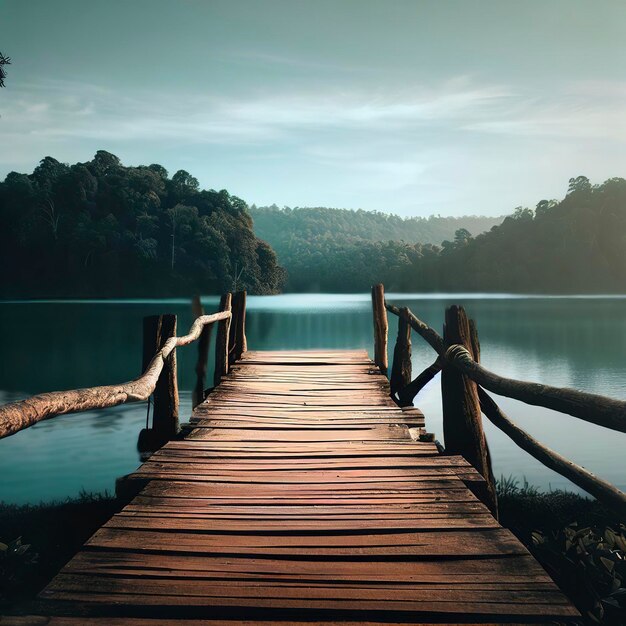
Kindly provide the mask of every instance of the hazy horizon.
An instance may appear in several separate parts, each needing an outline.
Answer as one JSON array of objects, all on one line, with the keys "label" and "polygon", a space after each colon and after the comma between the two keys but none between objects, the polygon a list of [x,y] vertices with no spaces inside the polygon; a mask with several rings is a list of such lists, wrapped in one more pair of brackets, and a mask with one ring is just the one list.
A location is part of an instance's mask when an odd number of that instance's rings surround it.
[{"label": "hazy horizon", "polygon": [[29,172],[47,154],[65,162],[88,161],[99,148],[117,154],[125,165],[160,163],[171,172],[186,168],[206,188],[226,189],[251,204],[348,208],[383,211],[407,216],[450,215],[504,215],[520,204],[533,207],[539,200],[564,197],[569,177],[584,174],[595,183],[626,174],[625,66],[626,4],[615,0],[597,3],[578,0],[450,2],[317,1],[251,0],[198,2],[69,0],[16,2],[0,1],[0,51],[12,58],[4,90],[0,90],[0,178],[12,170]]}]

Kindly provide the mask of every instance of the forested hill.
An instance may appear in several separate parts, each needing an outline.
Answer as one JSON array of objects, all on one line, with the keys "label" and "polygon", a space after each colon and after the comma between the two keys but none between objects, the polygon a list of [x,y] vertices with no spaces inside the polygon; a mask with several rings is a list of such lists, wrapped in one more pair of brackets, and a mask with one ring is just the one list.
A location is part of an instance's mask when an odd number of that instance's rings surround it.
[{"label": "forested hill", "polygon": [[[388,289],[403,291],[464,291],[538,293],[626,293],[626,180],[614,177],[599,185],[592,185],[585,176],[570,179],[565,199],[559,200],[541,200],[534,209],[519,207],[499,224],[480,234],[455,222],[456,231],[437,246],[431,243],[412,243],[409,235],[411,220],[404,220],[406,232],[388,241],[389,231],[372,229],[372,238],[378,234],[379,241],[367,240],[365,226],[355,226],[350,218],[393,223],[401,218],[389,218],[385,215],[313,209],[279,210],[275,208],[253,209],[256,231],[271,242],[289,273],[288,288],[295,291],[366,291],[375,282],[384,282]],[[276,233],[264,231],[274,218]]]},{"label": "forested hill", "polygon": [[227,191],[201,190],[196,179],[181,169],[171,177],[161,165],[126,167],[114,155],[100,150],[91,161],[70,166],[46,156],[30,175],[11,172],[0,186],[0,297],[35,297],[186,296],[242,289],[258,294],[277,293],[285,283],[284,264],[289,274],[287,289],[294,291],[367,291],[375,282],[384,282],[388,289],[403,291],[467,291],[541,293],[624,293],[626,284],[626,180],[617,177],[595,186],[582,176],[571,179],[564,200],[541,200],[534,209],[519,207],[501,222],[501,218],[402,218],[381,213],[326,209],[251,208]]},{"label": "forested hill", "polygon": [[276,252],[279,262],[287,271],[287,289],[291,291],[352,291],[364,289],[388,268],[401,267],[413,261],[423,245],[439,244],[446,239],[452,239],[456,231],[462,228],[476,235],[503,221],[504,217],[467,216],[463,217],[405,217],[374,211],[322,208],[299,208],[257,207],[252,205],[249,210],[254,220],[254,230],[258,236],[268,242]]},{"label": "forested hill", "polygon": [[275,293],[281,289],[284,275],[270,246],[256,237],[252,229],[252,221],[245,202],[225,191],[201,190],[197,180],[186,171],[180,169],[171,178],[161,165],[125,167],[115,155],[99,150],[92,161],[69,166],[51,157],[44,158],[31,174],[10,173],[0,185],[0,264],[3,269],[0,285],[0,297],[103,296],[165,296],[215,293],[244,288],[253,293]]},{"label": "forested hill", "polygon": [[454,242],[449,242],[434,256],[422,256],[413,265],[405,267],[398,287],[408,289],[517,292],[534,293],[626,293],[626,179],[612,178],[599,185],[592,185],[585,176],[570,179],[567,194],[561,202],[541,200],[534,210],[520,207],[499,226],[484,234],[472,238],[466,233],[458,233]]},{"label": "forested hill", "polygon": [[[440,244],[444,240],[453,238],[456,231],[463,228],[472,234],[479,234],[502,222],[504,217],[467,216],[463,217],[403,217],[376,211],[337,209],[319,207],[301,208],[256,207],[252,205],[250,209],[256,234],[271,245],[276,252],[280,263],[287,269],[287,288],[291,291],[309,291],[324,290],[335,291],[354,290],[354,279],[360,285],[365,285],[364,279],[367,275],[373,279],[388,267],[394,267],[414,257],[416,244]],[[352,271],[356,276],[350,278]]]},{"label": "forested hill", "polygon": [[374,211],[314,207],[280,208],[275,205],[268,207],[258,207],[253,204],[250,208],[256,234],[277,249],[294,235],[308,240],[331,233],[336,233],[349,238],[356,238],[369,241],[403,240],[412,243],[425,243],[439,244],[446,239],[451,239],[458,228],[464,228],[474,235],[481,233],[502,222],[504,215],[497,217],[474,216],[452,217],[434,216],[426,217],[402,217],[398,215]]}]

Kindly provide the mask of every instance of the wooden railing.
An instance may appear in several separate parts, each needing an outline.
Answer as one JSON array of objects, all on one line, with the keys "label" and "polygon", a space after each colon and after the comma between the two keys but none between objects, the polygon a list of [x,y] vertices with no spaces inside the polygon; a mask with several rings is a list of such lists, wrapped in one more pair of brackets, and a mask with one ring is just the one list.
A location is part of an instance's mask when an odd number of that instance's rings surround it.
[{"label": "wooden railing", "polygon": [[193,308],[196,318],[187,335],[176,336],[177,319],[175,315],[159,315],[144,318],[143,337],[143,373],[134,380],[116,385],[99,386],[74,390],[42,393],[24,400],[0,406],[0,438],[6,437],[44,420],[64,414],[111,407],[122,404],[149,400],[152,395],[153,407],[153,420],[151,440],[159,445],[172,438],[178,431],[178,407],[179,403],[177,377],[176,349],[198,341],[198,361],[196,367],[196,382],[193,395],[194,406],[203,401],[205,396],[205,382],[211,329],[214,324],[218,325],[216,341],[214,387],[228,372],[230,367],[246,350],[245,324],[246,304],[246,292],[222,295],[218,312],[205,315],[198,297],[194,299]]},{"label": "wooden railing", "polygon": [[[390,382],[391,396],[401,406],[411,405],[418,392],[441,371],[443,426],[446,454],[461,454],[480,472],[487,484],[486,502],[493,512],[497,512],[497,501],[489,451],[483,430],[481,413],[519,446],[545,465],[563,476],[617,512],[622,518],[626,519],[626,494],[612,485],[542,444],[514,423],[498,406],[485,390],[533,405],[540,406],[573,416],[591,423],[626,433],[626,402],[594,394],[503,377],[480,366],[480,347],[475,323],[469,319],[462,307],[452,306],[446,309],[443,337],[419,319],[407,307],[400,308],[385,302],[383,285],[377,285],[371,289],[374,321],[375,361],[383,373],[387,371],[387,358],[388,312],[398,316],[398,335],[394,350]],[[437,356],[433,363],[411,381],[411,330],[417,332],[433,349]]]}]

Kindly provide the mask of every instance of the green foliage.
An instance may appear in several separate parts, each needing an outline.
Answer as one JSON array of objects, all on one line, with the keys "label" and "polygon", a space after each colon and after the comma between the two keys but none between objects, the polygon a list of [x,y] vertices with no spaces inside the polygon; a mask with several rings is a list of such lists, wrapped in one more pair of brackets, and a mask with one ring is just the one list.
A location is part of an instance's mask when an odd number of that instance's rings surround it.
[{"label": "green foliage", "polygon": [[459,236],[464,243],[471,239],[471,232],[479,233],[501,222],[503,218],[471,217],[462,218],[433,216],[426,218],[413,217],[407,218],[375,211],[317,208],[279,208],[275,205],[268,207],[250,207],[256,234],[271,244],[288,274],[287,288],[292,291],[367,291],[373,283],[384,282],[388,289],[399,288],[410,283],[414,269],[422,258],[429,259],[439,255],[438,244],[447,237]]},{"label": "green foliage", "polygon": [[171,178],[161,165],[125,167],[115,155],[99,150],[91,161],[70,166],[46,156],[30,175],[11,172],[0,186],[0,264],[6,268],[0,288],[0,297],[93,296],[164,296],[222,292],[233,287],[237,267],[238,286],[254,293],[276,293],[282,285],[283,273],[272,250],[254,235],[246,203],[225,191],[201,190],[197,179],[184,170],[177,171]]},{"label": "green foliage", "polygon": [[19,537],[7,543],[0,541],[0,589],[8,589],[15,588],[22,584],[31,575],[32,569],[36,564],[39,556],[31,550],[31,545],[22,543],[22,538]]},{"label": "green foliage", "polygon": [[582,613],[587,624],[626,624],[626,526],[613,513],[594,500],[564,490],[542,491],[528,484],[525,479],[521,484],[516,478],[502,476],[497,482],[500,521],[503,526],[508,527],[521,539]]},{"label": "green foliage", "polygon": [[5,79],[7,75],[4,66],[6,65],[10,65],[11,61],[10,57],[3,55],[0,51],[0,88],[5,87],[4,79]]},{"label": "green foliage", "polygon": [[507,218],[463,217],[406,218],[377,212],[314,208],[247,207],[246,203],[226,191],[200,190],[198,180],[182,169],[170,177],[160,164],[125,168],[117,157],[101,149],[90,162],[70,166],[46,156],[30,175],[11,172],[0,186],[0,263],[7,269],[0,284],[0,297],[93,296],[163,296],[221,292],[236,287],[258,294],[279,292],[286,279],[273,250],[288,271],[287,288],[292,291],[364,291],[377,281],[396,291],[571,293],[623,292],[626,281],[626,180],[616,177],[594,187],[584,175],[571,179],[564,200],[541,200],[534,210],[518,206]]},{"label": "green foliage", "polygon": [[500,510],[500,519],[503,525],[512,528],[526,543],[530,542],[532,530],[540,529],[545,532],[555,532],[575,521],[587,525],[613,523],[615,519],[611,512],[594,500],[569,491],[559,490],[543,491],[523,480],[520,484],[517,478],[501,476],[496,485]]},{"label": "green foliage", "polygon": [[570,180],[568,194],[561,202],[541,200],[535,211],[519,207],[499,225],[467,242],[454,242],[441,253],[436,262],[416,267],[411,280],[405,287],[414,290],[523,292],[530,293],[622,293],[626,282],[626,180],[619,178],[609,179],[601,185],[592,186],[584,176]]},{"label": "green foliage", "polygon": [[546,534],[539,532],[533,532],[533,552],[566,592],[570,593],[575,602],[589,623],[618,625],[626,623],[626,527],[622,525],[614,527],[605,526],[587,527],[580,527],[576,522],[554,533]]},{"label": "green foliage", "polygon": [[584,175],[570,179],[566,197],[562,200],[540,200],[535,210],[518,206],[507,218],[404,218],[373,212],[312,208],[280,209],[276,206],[251,209],[257,233],[272,245],[289,274],[288,288],[295,291],[364,291],[377,282],[383,282],[388,290],[407,291],[561,293],[622,293],[626,282],[626,180],[615,177],[593,187]]},{"label": "green foliage", "polygon": [[[0,502],[0,609],[17,601],[32,598],[80,548],[85,541],[117,511],[119,505],[116,500],[108,494],[94,494],[83,492],[76,498],[36,505],[13,505]],[[7,539],[21,537],[11,542]]]}]

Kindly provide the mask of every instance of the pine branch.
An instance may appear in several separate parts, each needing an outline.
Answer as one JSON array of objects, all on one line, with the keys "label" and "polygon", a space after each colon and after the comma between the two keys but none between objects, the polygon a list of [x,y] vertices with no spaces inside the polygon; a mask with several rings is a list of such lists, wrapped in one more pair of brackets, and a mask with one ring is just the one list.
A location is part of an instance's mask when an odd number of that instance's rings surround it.
[{"label": "pine branch", "polygon": [[4,56],[0,51],[0,88],[5,86],[4,80],[7,75],[5,70],[3,66],[11,64],[11,60],[9,56]]}]

